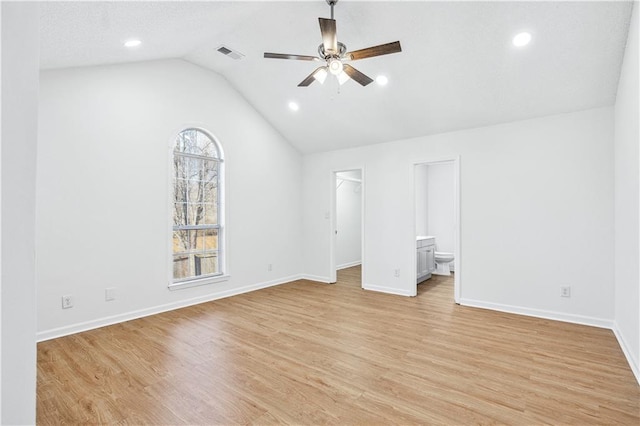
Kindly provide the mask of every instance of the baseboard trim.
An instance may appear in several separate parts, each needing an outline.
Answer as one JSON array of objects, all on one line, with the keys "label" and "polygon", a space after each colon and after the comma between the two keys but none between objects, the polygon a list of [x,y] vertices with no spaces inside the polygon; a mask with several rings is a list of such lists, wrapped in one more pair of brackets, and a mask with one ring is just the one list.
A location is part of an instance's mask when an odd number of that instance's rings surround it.
[{"label": "baseboard trim", "polygon": [[640,369],[638,364],[638,360],[635,360],[632,355],[630,348],[625,339],[616,322],[614,322],[612,330],[618,342],[637,381],[640,386]]},{"label": "baseboard trim", "polygon": [[303,279],[311,281],[314,281],[329,284],[333,282],[327,277],[317,276],[316,275],[302,274],[299,279]]},{"label": "baseboard trim", "polygon": [[613,329],[613,321],[594,317],[570,314],[559,312],[527,308],[518,306],[498,304],[470,299],[462,298],[459,303],[464,306],[474,307],[527,316],[535,317],[544,319],[560,321],[609,329]]},{"label": "baseboard trim", "polygon": [[254,291],[295,281],[303,278],[302,274],[250,285],[184,300],[133,311],[66,326],[38,332],[36,335],[37,342],[40,342],[107,326],[161,313],[220,299]]},{"label": "baseboard trim", "polygon": [[363,284],[362,288],[366,290],[374,291],[384,293],[403,296],[410,297],[412,296],[411,291],[401,289],[375,285],[367,284]]},{"label": "baseboard trim", "polygon": [[621,348],[631,370],[637,382],[640,386],[640,367],[637,360],[633,358],[630,348],[615,321],[592,317],[562,313],[558,312],[534,309],[508,305],[499,304],[469,299],[460,299],[460,305],[481,308],[503,312],[534,317],[551,320],[560,321],[608,329],[612,330]]},{"label": "baseboard trim", "polygon": [[348,268],[355,266],[361,265],[361,260],[357,260],[359,261],[350,262],[342,264],[336,267],[337,270],[340,270]]},{"label": "baseboard trim", "polygon": [[[225,298],[291,282],[302,279],[325,283],[330,283],[329,278],[312,275],[299,274],[275,280],[255,284],[176,302],[166,304],[107,317],[39,332],[36,335],[37,342],[40,342],[128,321],[169,311]],[[626,341],[615,322],[598,318],[578,315],[499,304],[469,299],[460,299],[460,305],[486,309],[509,313],[603,328],[611,329],[615,336],[639,385],[640,385],[640,369],[637,362],[633,357]],[[364,284],[363,289],[383,293],[411,297],[411,292],[400,289],[374,285]]]}]

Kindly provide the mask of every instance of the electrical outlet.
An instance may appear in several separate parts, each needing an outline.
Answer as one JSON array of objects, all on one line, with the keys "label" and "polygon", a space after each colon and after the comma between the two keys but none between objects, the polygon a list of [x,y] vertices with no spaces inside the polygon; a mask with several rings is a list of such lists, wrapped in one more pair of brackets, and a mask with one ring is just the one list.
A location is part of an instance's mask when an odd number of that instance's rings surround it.
[{"label": "electrical outlet", "polygon": [[73,306],[73,299],[71,295],[64,295],[66,296],[62,296],[62,308],[65,309],[72,308]]},{"label": "electrical outlet", "polygon": [[116,296],[116,288],[115,288],[111,287],[113,288],[106,288],[105,291],[105,300],[107,301],[111,301],[115,300]]},{"label": "electrical outlet", "polygon": [[561,289],[561,297],[571,298],[571,287],[569,286],[561,286],[560,291]]},{"label": "electrical outlet", "polygon": [[268,270],[270,273],[273,269],[273,265],[272,264],[268,264]]},{"label": "electrical outlet", "polygon": [[394,275],[396,278],[400,277],[400,269],[395,269],[394,271]]}]

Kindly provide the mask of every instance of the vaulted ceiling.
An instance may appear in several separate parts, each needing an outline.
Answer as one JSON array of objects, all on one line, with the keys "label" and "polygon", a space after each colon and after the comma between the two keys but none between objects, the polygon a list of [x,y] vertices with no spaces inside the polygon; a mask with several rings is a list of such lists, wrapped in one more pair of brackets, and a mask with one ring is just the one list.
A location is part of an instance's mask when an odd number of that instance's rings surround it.
[{"label": "vaulted ceiling", "polygon": [[[217,1],[201,2],[43,2],[41,6],[41,65],[43,69],[120,63],[167,58],[181,58],[221,74],[292,144],[305,153],[332,150],[610,105],[614,104],[633,2],[509,2],[341,1],[335,6],[338,40],[352,50],[400,40],[403,52],[351,62],[353,66],[373,78],[384,74],[390,81],[385,87],[373,83],[364,87],[351,80],[340,86],[332,79],[303,88],[296,86],[320,64],[313,62],[262,58],[264,52],[316,55],[321,40],[318,17],[330,18],[330,9],[325,0],[278,2]],[[532,43],[519,49],[511,43],[514,35],[524,30],[532,34]],[[245,55],[238,61],[215,50],[222,44]],[[143,43],[135,49],[123,48],[124,40],[138,37]],[[299,104],[298,112],[287,108],[291,100]]]}]

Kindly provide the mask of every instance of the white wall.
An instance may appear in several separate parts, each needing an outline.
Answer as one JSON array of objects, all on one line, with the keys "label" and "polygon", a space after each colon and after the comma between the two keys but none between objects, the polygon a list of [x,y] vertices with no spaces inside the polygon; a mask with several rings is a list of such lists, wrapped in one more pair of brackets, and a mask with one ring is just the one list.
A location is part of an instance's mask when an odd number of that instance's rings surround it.
[{"label": "white wall", "polygon": [[427,191],[428,225],[428,235],[436,236],[436,251],[454,253],[455,221],[454,201],[455,195],[455,183],[454,166],[452,162],[446,163],[432,164],[426,165],[428,174],[427,183],[428,187]]},{"label": "white wall", "polygon": [[640,213],[639,206],[640,178],[639,169],[640,153],[639,146],[640,134],[638,121],[640,116],[639,105],[639,76],[638,37],[639,5],[636,1],[634,6],[622,70],[619,83],[615,107],[615,321],[616,333],[637,378],[640,383],[640,295],[639,286],[640,276],[639,225]]},{"label": "white wall", "polygon": [[[364,232],[366,236],[363,262],[366,288],[406,295],[416,294],[410,272],[415,261],[413,182],[414,163],[427,162],[431,159],[460,155],[461,191],[461,295],[463,303],[581,322],[609,326],[613,317],[613,110],[609,107],[352,149],[304,156],[304,217],[305,273],[315,277],[328,277],[330,273],[329,250],[329,220],[324,217],[329,205],[330,170],[343,168],[357,161],[366,167]],[[572,285],[572,298],[560,298],[561,285]],[[393,272],[397,268],[401,269],[401,277],[395,278]],[[563,255],[551,256],[552,251]]]},{"label": "white wall", "polygon": [[11,3],[3,2],[1,6],[2,74],[1,185],[1,244],[1,285],[2,301],[1,314],[1,390],[2,424],[35,424],[36,366],[36,299],[34,265],[35,200],[39,47],[39,15],[37,3]]},{"label": "white wall", "polygon": [[340,180],[341,177],[356,179],[361,179],[361,171],[354,171],[337,173],[336,204],[336,227],[337,231],[336,238],[336,265],[337,269],[356,265],[361,263],[361,223],[362,225],[361,194],[362,184],[351,180]]},{"label": "white wall", "polygon": [[415,184],[415,206],[416,210],[415,214],[416,218],[416,236],[428,236],[428,224],[428,170],[427,165],[418,165],[415,169],[414,186]]},{"label": "white wall", "polygon": [[[192,303],[224,296],[297,278],[301,272],[301,157],[223,78],[212,72],[181,60],[165,60],[130,64],[47,71],[41,73],[36,233],[39,338],[43,339]],[[218,138],[225,152],[227,195],[227,247],[230,281],[169,292],[167,286],[170,273],[169,249],[169,151],[177,133],[188,125],[201,126]],[[61,310],[61,295],[74,295],[75,307]],[[104,293],[106,287],[116,287],[116,301],[106,302]]]}]

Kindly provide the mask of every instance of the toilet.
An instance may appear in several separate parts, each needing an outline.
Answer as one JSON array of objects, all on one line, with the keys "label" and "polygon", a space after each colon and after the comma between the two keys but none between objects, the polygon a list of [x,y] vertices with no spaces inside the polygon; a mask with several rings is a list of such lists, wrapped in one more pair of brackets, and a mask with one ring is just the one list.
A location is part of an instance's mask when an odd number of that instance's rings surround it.
[{"label": "toilet", "polygon": [[438,275],[442,275],[446,276],[451,275],[450,270],[450,264],[454,259],[454,254],[452,253],[435,251],[435,256],[436,270],[431,273]]}]

